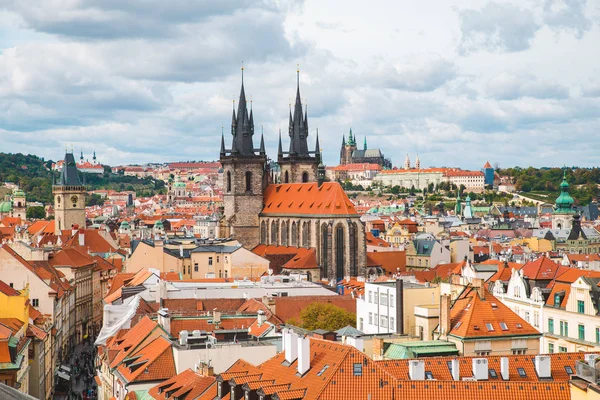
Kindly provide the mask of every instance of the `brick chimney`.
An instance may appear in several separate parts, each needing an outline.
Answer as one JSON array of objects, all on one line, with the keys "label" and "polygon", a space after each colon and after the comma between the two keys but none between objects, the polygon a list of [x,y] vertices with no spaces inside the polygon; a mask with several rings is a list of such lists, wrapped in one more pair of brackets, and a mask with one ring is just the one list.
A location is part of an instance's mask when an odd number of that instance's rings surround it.
[{"label": "brick chimney", "polygon": [[440,302],[440,319],[439,328],[441,336],[445,336],[449,333],[451,326],[451,320],[450,316],[451,306],[451,295],[442,295]]},{"label": "brick chimney", "polygon": [[472,285],[474,289],[476,289],[480,299],[485,299],[485,287],[484,280],[479,278],[474,278],[472,281]]}]

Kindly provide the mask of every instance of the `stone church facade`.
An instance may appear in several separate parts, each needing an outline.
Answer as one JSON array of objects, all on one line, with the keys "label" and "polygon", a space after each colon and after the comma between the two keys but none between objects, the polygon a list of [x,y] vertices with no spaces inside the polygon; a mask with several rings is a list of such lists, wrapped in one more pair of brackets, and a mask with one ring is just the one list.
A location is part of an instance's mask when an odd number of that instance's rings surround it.
[{"label": "stone church facade", "polygon": [[260,147],[255,150],[252,139],[254,130],[253,112],[246,109],[245,91],[242,76],[242,85],[237,112],[233,112],[231,133],[233,137],[231,148],[226,150],[224,136],[221,142],[221,162],[223,166],[224,192],[224,215],[221,221],[221,234],[239,240],[244,247],[251,249],[260,244],[315,248],[322,279],[338,280],[348,276],[364,275],[366,267],[366,250],[365,229],[356,210],[339,184],[325,181],[325,168],[321,160],[317,134],[315,151],[308,151],[308,119],[306,111],[302,107],[298,81],[294,113],[290,112],[290,123],[289,130],[290,142],[289,151],[282,152],[281,134],[279,139],[278,162],[281,167],[281,184],[273,183],[270,172],[262,135]]}]

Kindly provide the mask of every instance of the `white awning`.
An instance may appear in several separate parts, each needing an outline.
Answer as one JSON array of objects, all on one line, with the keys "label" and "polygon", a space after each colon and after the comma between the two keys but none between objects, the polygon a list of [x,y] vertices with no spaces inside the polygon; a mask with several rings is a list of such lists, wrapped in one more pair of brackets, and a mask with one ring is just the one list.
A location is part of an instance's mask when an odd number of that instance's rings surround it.
[{"label": "white awning", "polygon": [[57,373],[57,375],[61,378],[65,380],[70,381],[70,375],[67,374],[59,370]]}]

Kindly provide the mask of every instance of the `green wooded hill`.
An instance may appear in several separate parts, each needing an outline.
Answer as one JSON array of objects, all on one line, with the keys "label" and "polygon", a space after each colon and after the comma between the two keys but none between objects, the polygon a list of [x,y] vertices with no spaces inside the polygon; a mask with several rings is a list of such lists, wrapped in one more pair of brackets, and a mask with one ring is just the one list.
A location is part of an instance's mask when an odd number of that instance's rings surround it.
[{"label": "green wooded hill", "polygon": [[516,168],[508,168],[497,171],[500,175],[512,177],[516,189],[525,193],[530,193],[539,200],[552,201],[559,195],[564,172],[566,171],[566,177],[569,184],[569,192],[579,206],[588,204],[592,201],[597,200],[600,195],[600,168],[535,168],[531,167],[527,168]]},{"label": "green wooded hill", "polygon": [[[17,183],[26,193],[28,201],[38,201],[46,204],[53,202],[52,191],[53,174],[51,168],[53,161],[48,160],[32,155],[0,153],[0,183],[7,182]],[[136,177],[127,176],[111,173],[109,167],[105,167],[104,175],[85,174],[85,183],[89,190],[100,189],[125,190],[131,190],[142,196],[151,195],[164,191],[164,182],[148,178],[140,179]],[[55,173],[57,179],[59,174]]]}]

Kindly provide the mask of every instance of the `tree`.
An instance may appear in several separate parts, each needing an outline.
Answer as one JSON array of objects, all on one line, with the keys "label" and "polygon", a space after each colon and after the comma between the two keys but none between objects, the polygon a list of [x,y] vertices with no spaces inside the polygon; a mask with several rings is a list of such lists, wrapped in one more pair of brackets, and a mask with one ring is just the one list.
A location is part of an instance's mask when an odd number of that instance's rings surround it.
[{"label": "tree", "polygon": [[35,206],[27,208],[26,214],[26,218],[29,219],[42,219],[46,217],[46,213],[44,207],[42,206]]},{"label": "tree", "polygon": [[334,331],[341,328],[349,325],[354,327],[356,324],[356,315],[332,304],[314,302],[309,305],[300,312],[300,321],[293,318],[287,321],[287,323],[309,330],[322,329],[330,331]]},{"label": "tree", "polygon": [[97,194],[91,194],[93,195],[87,197],[86,206],[91,206],[100,205],[100,206],[104,204],[105,200],[104,198]]}]

